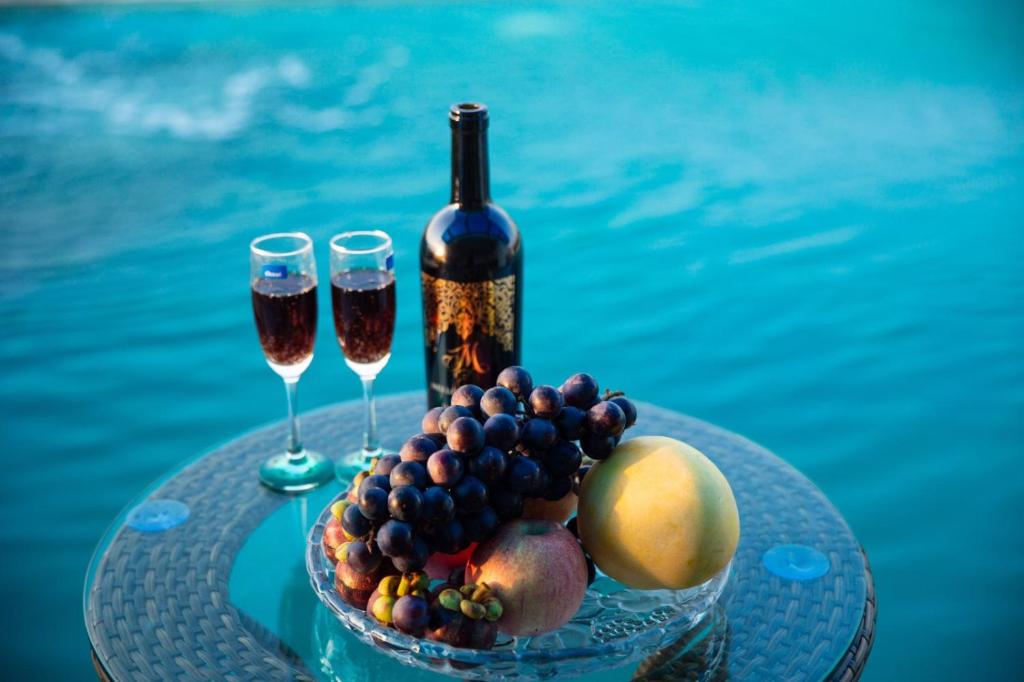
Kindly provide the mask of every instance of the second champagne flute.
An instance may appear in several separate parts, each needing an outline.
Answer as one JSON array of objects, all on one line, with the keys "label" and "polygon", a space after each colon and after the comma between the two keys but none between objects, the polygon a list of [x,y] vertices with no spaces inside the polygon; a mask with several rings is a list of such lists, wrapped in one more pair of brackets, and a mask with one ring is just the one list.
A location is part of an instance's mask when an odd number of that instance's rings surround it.
[{"label": "second champagne flute", "polygon": [[396,305],[392,239],[383,231],[355,231],[335,235],[330,243],[331,294],[336,335],[347,364],[362,380],[366,416],[363,445],[360,451],[341,456],[338,467],[339,478],[346,480],[382,453],[377,433],[373,383],[390,358],[395,321]]}]

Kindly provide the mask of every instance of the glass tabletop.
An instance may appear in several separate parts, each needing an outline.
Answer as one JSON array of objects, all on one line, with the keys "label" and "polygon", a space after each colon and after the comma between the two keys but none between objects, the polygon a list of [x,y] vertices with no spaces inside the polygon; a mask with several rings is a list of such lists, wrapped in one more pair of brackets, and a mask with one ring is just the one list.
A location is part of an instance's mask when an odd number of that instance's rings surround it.
[{"label": "glass tabletop", "polygon": [[[281,439],[284,425],[276,424],[244,435],[158,480],[116,519],[96,550],[87,575],[84,598],[86,624],[97,660],[112,680],[190,676],[253,679],[440,679],[436,674],[404,667],[350,635],[313,594],[304,563],[306,534],[324,506],[342,489],[336,482],[298,498],[270,492],[259,485],[255,473],[261,457]],[[741,516],[742,534],[729,585],[714,616],[696,632],[680,633],[680,642],[653,659],[587,677],[594,680],[652,679],[829,679],[860,668],[869,650],[874,617],[872,580],[860,547],[837,511],[810,482],[770,452],[724,430],[652,405],[642,405],[636,435],[667,434],[693,443],[715,461],[733,486]],[[334,457],[359,443],[361,412],[357,403],[344,403],[303,416],[307,443]],[[381,398],[379,407],[382,436],[396,444],[415,432],[425,404],[421,393]]]}]

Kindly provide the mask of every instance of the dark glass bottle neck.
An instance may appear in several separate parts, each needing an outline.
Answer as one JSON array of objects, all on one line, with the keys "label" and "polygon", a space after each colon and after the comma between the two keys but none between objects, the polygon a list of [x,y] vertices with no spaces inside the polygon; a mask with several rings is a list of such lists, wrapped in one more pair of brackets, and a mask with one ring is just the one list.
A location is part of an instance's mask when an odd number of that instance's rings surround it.
[{"label": "dark glass bottle neck", "polygon": [[489,171],[486,129],[466,130],[457,127],[452,129],[452,153],[451,202],[470,209],[479,208],[489,201]]}]

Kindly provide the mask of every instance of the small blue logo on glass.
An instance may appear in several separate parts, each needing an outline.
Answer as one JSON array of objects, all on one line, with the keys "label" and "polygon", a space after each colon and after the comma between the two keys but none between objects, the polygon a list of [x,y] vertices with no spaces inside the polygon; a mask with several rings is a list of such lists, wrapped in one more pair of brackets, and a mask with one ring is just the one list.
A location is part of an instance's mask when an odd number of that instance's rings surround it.
[{"label": "small blue logo on glass", "polygon": [[288,275],[287,265],[283,264],[267,264],[263,266],[262,276],[267,279],[275,279],[277,280],[286,279]]},{"label": "small blue logo on glass", "polygon": [[394,267],[394,257],[393,253],[387,255],[385,264],[386,266],[386,270],[391,271]]}]

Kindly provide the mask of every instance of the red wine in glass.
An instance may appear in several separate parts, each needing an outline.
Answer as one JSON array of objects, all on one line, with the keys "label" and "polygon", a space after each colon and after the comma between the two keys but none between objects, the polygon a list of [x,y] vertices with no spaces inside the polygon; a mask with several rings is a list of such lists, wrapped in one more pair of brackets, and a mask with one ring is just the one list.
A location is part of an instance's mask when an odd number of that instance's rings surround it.
[{"label": "red wine in glass", "polygon": [[361,451],[347,453],[339,460],[338,469],[343,480],[364,468],[375,458],[383,453],[377,433],[373,383],[390,359],[396,312],[396,297],[393,248],[390,236],[380,230],[349,231],[336,235],[330,241],[330,263],[332,304],[336,335],[347,365],[359,378],[362,383],[366,416],[363,443]]},{"label": "red wine in glass", "polygon": [[332,304],[336,334],[346,359],[356,363],[365,364],[377,362],[387,356],[391,348],[395,318],[395,282],[393,272],[365,269],[334,273],[331,284]]},{"label": "red wine in glass", "polygon": [[250,246],[250,284],[253,312],[261,346],[269,367],[283,380],[288,403],[287,440],[284,452],[273,455],[263,462],[259,472],[260,482],[271,489],[287,492],[298,492],[311,489],[332,479],[334,475],[333,461],[321,454],[304,448],[301,442],[297,406],[297,387],[301,376],[312,362],[317,323],[317,272],[312,240],[305,232],[268,234],[254,239]]},{"label": "red wine in glass", "polygon": [[278,365],[293,365],[305,361],[313,352],[317,322],[316,283],[308,275],[294,275],[285,279],[259,279],[253,284],[252,293],[253,309],[260,342],[267,359]]}]

